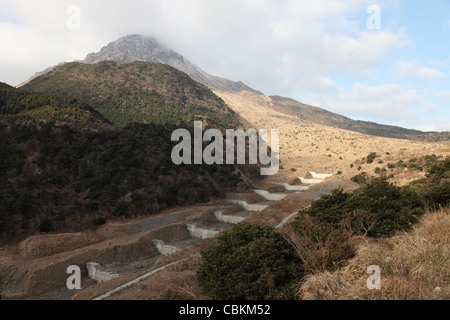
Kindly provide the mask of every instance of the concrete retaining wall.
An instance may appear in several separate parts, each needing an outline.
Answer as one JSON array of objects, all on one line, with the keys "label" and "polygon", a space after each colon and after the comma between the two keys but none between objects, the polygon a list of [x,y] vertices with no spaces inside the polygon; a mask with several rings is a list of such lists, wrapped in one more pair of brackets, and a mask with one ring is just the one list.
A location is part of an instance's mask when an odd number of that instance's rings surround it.
[{"label": "concrete retaining wall", "polygon": [[186,227],[192,237],[204,239],[213,238],[220,232],[218,231],[211,230],[205,229],[201,229],[192,224],[187,224]]},{"label": "concrete retaining wall", "polygon": [[178,248],[174,246],[168,245],[167,246],[163,240],[160,240],[154,239],[153,242],[160,253],[161,254],[165,256],[169,255],[181,250],[181,249]]},{"label": "concrete retaining wall", "polygon": [[188,239],[192,237],[186,228],[185,223],[181,224],[170,225],[155,229],[142,235],[132,240],[121,243],[106,243],[92,244],[91,246],[77,249],[72,252],[62,253],[52,256],[52,263],[48,263],[48,259],[44,257],[35,260],[32,268],[25,266],[18,266],[10,272],[11,276],[4,279],[0,276],[0,289],[5,297],[17,299],[26,299],[31,298],[54,291],[64,289],[68,275],[66,272],[68,266],[73,265],[79,265],[83,275],[87,275],[86,262],[93,261],[100,264],[108,264],[116,262],[122,264],[134,261],[153,258],[159,255],[157,248],[152,244],[152,239],[160,239],[167,242]]},{"label": "concrete retaining wall", "polygon": [[271,193],[265,190],[252,190],[256,193],[260,195],[265,199],[271,201],[278,201],[283,199],[288,195],[284,194]]},{"label": "concrete retaining wall", "polygon": [[99,264],[94,262],[89,262],[85,264],[88,271],[88,274],[91,279],[95,280],[100,283],[108,281],[117,277],[119,275],[108,272],[102,271]]},{"label": "concrete retaining wall", "polygon": [[287,183],[283,183],[283,185],[287,191],[305,191],[309,189],[310,187],[311,186],[306,186],[290,185]]},{"label": "concrete retaining wall", "polygon": [[219,211],[214,211],[214,215],[217,219],[217,220],[221,222],[233,224],[237,224],[242,222],[246,219],[243,217],[228,215],[223,214],[223,212]]},{"label": "concrete retaining wall", "polygon": [[237,204],[241,205],[244,210],[248,211],[252,211],[259,212],[267,208],[268,206],[269,205],[255,204],[250,204],[246,201],[238,200],[230,200],[232,199],[228,200],[230,203]]},{"label": "concrete retaining wall", "polygon": [[299,177],[299,178],[303,184],[319,184],[325,180],[323,179],[306,179],[302,177]]},{"label": "concrete retaining wall", "polygon": [[329,177],[331,177],[334,175],[332,174],[320,174],[313,172],[310,171],[311,176],[315,179],[325,179]]}]

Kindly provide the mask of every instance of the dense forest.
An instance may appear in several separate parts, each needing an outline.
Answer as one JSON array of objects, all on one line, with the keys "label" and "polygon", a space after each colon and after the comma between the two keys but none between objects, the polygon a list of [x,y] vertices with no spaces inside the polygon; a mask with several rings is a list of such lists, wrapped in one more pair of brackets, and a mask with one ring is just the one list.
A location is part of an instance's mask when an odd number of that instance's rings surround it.
[{"label": "dense forest", "polygon": [[240,124],[233,110],[229,107],[207,87],[191,79],[188,75],[167,65],[142,62],[123,64],[108,61],[104,61],[92,65],[79,63],[69,63],[57,67],[50,72],[35,79],[23,87],[26,90],[56,94],[77,99],[88,103],[110,121],[116,124],[125,125],[132,123],[150,123],[163,124],[188,122],[198,115],[207,120],[209,124],[221,127],[234,128]]},{"label": "dense forest", "polygon": [[[68,125],[56,126],[54,122],[37,124],[1,123],[0,131],[0,236],[9,239],[39,232],[63,231],[67,232],[82,230],[90,226],[104,223],[107,219],[152,214],[170,206],[191,204],[208,201],[239,185],[242,181],[242,175],[257,175],[260,171],[254,167],[229,165],[174,165],[171,160],[171,151],[175,143],[170,141],[175,125],[135,124],[124,127],[105,130],[76,129]],[[187,126],[186,130],[194,130]]]},{"label": "dense forest", "polygon": [[0,119],[9,120],[19,120],[23,121],[28,120],[57,120],[61,122],[68,121],[73,124],[76,123],[85,125],[102,124],[110,123],[98,112],[82,101],[72,98],[59,96],[54,94],[44,93],[30,92],[23,90],[14,88],[4,83],[0,83]]},{"label": "dense forest", "polygon": [[231,165],[210,165],[175,166],[171,159],[171,151],[177,143],[171,141],[172,132],[181,127],[193,132],[192,120],[203,119],[205,130],[212,126],[222,129],[236,127],[239,123],[230,108],[206,87],[197,83],[184,74],[168,66],[145,63],[122,65],[106,62],[95,65],[67,64],[62,71],[58,69],[32,82],[30,88],[40,83],[50,92],[42,92],[19,89],[0,83],[0,241],[5,243],[19,240],[36,233],[80,231],[103,224],[110,219],[154,214],[168,207],[208,201],[238,187],[247,188],[242,176],[259,177],[259,167]]}]

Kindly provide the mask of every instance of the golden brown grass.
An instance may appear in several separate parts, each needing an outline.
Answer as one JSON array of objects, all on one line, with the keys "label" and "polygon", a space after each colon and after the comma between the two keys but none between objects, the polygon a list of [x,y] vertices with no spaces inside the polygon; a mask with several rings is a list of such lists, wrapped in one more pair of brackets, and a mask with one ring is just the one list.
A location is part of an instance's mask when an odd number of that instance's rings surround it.
[{"label": "golden brown grass", "polygon": [[[376,168],[386,169],[386,175],[395,174],[389,181],[399,185],[405,185],[414,180],[425,177],[425,172],[413,171],[406,168],[399,168],[392,170],[387,168],[387,163],[396,163],[401,160],[407,162],[411,159],[433,154],[445,157],[450,155],[450,141],[436,143],[426,142],[415,142],[406,140],[376,137],[317,124],[292,116],[279,113],[273,109],[271,98],[263,95],[243,91],[239,93],[214,92],[220,97],[238,114],[246,120],[245,124],[255,129],[280,129],[280,163],[282,167],[279,172],[279,176],[296,179],[300,176],[307,175],[310,170],[320,173],[335,173],[340,172],[339,178],[348,181],[356,175],[366,171],[367,176],[381,176],[375,172]],[[361,160],[373,152],[377,152],[377,157],[374,162],[370,164]]]},{"label": "golden brown grass", "polygon": [[[409,233],[402,233],[392,238],[375,241],[361,239],[356,256],[350,260],[345,267],[333,273],[325,272],[314,274],[307,277],[299,284],[299,295],[301,299],[308,300],[324,299],[329,300],[354,300],[358,299],[369,300],[416,300],[421,299],[430,300],[450,300],[450,209],[443,209],[435,213],[427,213],[419,224]],[[370,276],[367,272],[367,268],[372,265],[378,265],[381,270],[381,290],[368,290],[367,281]]]}]

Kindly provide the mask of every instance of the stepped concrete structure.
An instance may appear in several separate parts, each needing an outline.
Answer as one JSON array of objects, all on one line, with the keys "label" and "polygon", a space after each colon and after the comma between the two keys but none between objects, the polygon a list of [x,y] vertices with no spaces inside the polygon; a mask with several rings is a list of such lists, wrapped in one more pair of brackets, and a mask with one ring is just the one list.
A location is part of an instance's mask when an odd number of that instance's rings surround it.
[{"label": "stepped concrete structure", "polygon": [[311,186],[306,186],[290,185],[287,183],[282,183],[282,184],[287,191],[305,191],[309,189],[310,187]]},{"label": "stepped concrete structure", "polygon": [[308,190],[311,186],[297,185],[289,185],[288,183],[272,182],[268,182],[269,184],[273,184],[282,186],[284,187],[286,191],[297,191],[295,192],[301,191],[299,192]]},{"label": "stepped concrete structure", "polygon": [[235,224],[237,224],[243,222],[245,219],[245,217],[236,216],[230,215],[225,215],[223,212],[219,211],[214,211],[213,213],[217,220],[224,223]]},{"label": "stepped concrete structure", "polygon": [[325,180],[323,179],[306,179],[303,177],[299,177],[299,178],[303,184],[319,184],[323,182]]},{"label": "stepped concrete structure", "polygon": [[174,246],[168,245],[167,246],[163,240],[154,239],[153,242],[160,253],[161,254],[165,256],[169,255],[181,250],[181,249],[178,248]]},{"label": "stepped concrete structure", "polygon": [[259,212],[262,211],[268,207],[268,205],[261,204],[255,203],[250,204],[246,201],[230,199],[226,200],[231,203],[240,205],[244,210],[249,211]]},{"label": "stepped concrete structure", "polygon": [[88,274],[91,279],[95,280],[100,283],[108,281],[113,279],[119,276],[119,275],[104,271],[102,271],[99,264],[94,262],[89,262],[85,264],[88,271]]},{"label": "stepped concrete structure", "polygon": [[192,237],[204,239],[214,238],[218,233],[219,235],[219,231],[205,229],[197,228],[197,226],[193,224],[187,224],[186,227]]},{"label": "stepped concrete structure", "polygon": [[333,176],[333,174],[319,174],[315,172],[310,171],[310,175],[314,178],[312,179],[325,179]]},{"label": "stepped concrete structure", "polygon": [[287,195],[288,194],[272,193],[268,192],[270,191],[262,190],[253,190],[253,191],[261,196],[265,199],[271,201],[278,201],[284,199]]}]

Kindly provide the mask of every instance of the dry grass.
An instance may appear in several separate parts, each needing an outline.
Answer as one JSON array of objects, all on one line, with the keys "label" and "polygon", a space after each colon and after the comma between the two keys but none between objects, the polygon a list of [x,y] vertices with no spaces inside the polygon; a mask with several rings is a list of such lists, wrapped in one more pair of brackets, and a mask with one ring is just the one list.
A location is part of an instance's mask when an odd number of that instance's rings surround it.
[{"label": "dry grass", "polygon": [[121,291],[108,298],[110,300],[162,300],[172,299],[195,300],[204,300],[208,298],[200,292],[196,278],[196,270],[201,259],[200,253],[194,250],[190,256],[154,275],[142,281],[135,285]]},{"label": "dry grass", "polygon": [[[386,168],[388,163],[395,163],[401,160],[406,162],[411,159],[433,154],[445,157],[450,155],[450,141],[437,143],[419,142],[370,136],[354,132],[316,124],[296,117],[279,113],[273,109],[271,98],[263,95],[243,91],[236,94],[220,92],[214,92],[220,97],[237,113],[246,120],[246,124],[255,129],[280,129],[280,163],[284,169],[280,169],[279,175],[295,179],[312,171],[320,173],[336,173],[340,171],[339,178],[349,181],[355,175],[366,172],[368,176],[381,176],[374,171],[378,167],[382,169]],[[394,174],[390,181],[398,185],[405,185],[414,180],[424,177],[425,173],[408,170],[404,168],[398,168],[394,170],[387,169],[386,175]],[[376,151],[377,157],[373,163],[369,164],[361,159]],[[382,165],[378,161],[383,161]]]},{"label": "dry grass", "polygon": [[[369,300],[415,300],[419,299],[432,300],[450,300],[450,209],[444,209],[435,213],[427,213],[419,224],[410,233],[403,233],[389,239],[374,241],[363,240],[359,247],[357,254],[345,267],[335,273],[323,272],[309,276],[299,283],[299,295],[301,299],[308,300],[324,299],[329,300],[354,300],[358,299]],[[368,290],[367,281],[370,276],[366,271],[370,265],[378,265],[381,270],[381,290]]]}]

